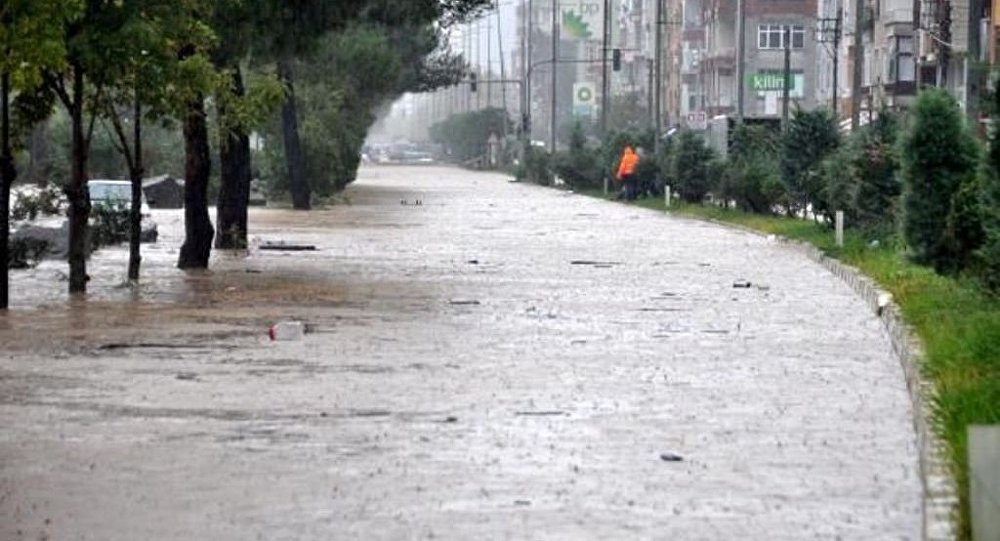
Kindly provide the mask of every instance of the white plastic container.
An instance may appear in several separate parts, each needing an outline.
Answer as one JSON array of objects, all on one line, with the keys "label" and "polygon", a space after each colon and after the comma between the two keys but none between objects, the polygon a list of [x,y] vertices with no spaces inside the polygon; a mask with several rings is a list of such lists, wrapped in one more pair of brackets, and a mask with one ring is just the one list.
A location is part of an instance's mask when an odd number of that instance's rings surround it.
[{"label": "white plastic container", "polygon": [[282,321],[271,326],[269,330],[269,336],[272,341],[294,341],[301,340],[305,333],[305,326],[302,322],[294,321]]}]

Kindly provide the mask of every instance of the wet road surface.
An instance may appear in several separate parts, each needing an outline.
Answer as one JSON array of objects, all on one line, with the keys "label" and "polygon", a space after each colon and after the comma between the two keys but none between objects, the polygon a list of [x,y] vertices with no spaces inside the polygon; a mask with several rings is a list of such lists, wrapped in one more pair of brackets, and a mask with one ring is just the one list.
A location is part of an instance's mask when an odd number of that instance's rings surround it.
[{"label": "wet road surface", "polygon": [[[19,309],[0,320],[0,539],[918,539],[920,491],[910,407],[899,366],[880,324],[844,284],[799,253],[754,235],[538,187],[509,184],[504,176],[438,168],[369,168],[347,194],[351,204],[307,214],[256,208],[251,216],[254,243],[283,240],[317,245],[318,251],[215,254],[211,272],[188,274],[173,269],[182,230],[179,211],[160,212],[161,242],[147,249],[142,288],[119,287],[127,259],[123,249],[107,249],[94,256],[90,300],[66,302],[63,263],[14,274],[13,301]],[[304,321],[310,330],[301,341],[268,343],[266,327],[288,318]]]}]

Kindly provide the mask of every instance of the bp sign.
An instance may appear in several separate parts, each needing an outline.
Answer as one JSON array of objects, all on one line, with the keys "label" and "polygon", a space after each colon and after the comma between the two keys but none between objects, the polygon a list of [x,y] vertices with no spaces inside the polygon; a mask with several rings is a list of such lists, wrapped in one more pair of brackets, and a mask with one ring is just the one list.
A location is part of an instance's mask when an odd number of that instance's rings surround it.
[{"label": "bp sign", "polygon": [[595,87],[594,83],[586,82],[579,82],[574,84],[573,89],[573,110],[574,116],[593,116],[595,101]]}]

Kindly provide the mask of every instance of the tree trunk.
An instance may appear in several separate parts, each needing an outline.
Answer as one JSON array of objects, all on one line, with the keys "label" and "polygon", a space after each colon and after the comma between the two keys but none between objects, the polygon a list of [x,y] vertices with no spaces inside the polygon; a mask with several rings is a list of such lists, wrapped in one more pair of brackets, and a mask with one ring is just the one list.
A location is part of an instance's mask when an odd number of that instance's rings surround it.
[{"label": "tree trunk", "polygon": [[70,275],[69,280],[69,290],[71,294],[85,293],[89,278],[86,271],[88,224],[91,207],[87,184],[87,161],[88,155],[84,133],[83,119],[84,101],[84,77],[83,70],[77,63],[73,68],[74,75],[72,104],[70,112],[72,129],[72,167],[69,183],[64,189],[68,200],[69,238],[68,255]]},{"label": "tree trunk", "polygon": [[141,231],[142,181],[144,174],[142,139],[142,125],[141,106],[138,94],[138,89],[136,89],[134,116],[134,151],[131,169],[130,167],[131,187],[130,228],[129,251],[128,280],[133,283],[139,280],[141,261]]},{"label": "tree trunk", "polygon": [[185,174],[185,240],[180,251],[178,267],[182,269],[204,269],[208,266],[214,232],[209,216],[207,204],[207,191],[211,168],[206,118],[203,99],[199,98],[190,104],[183,126],[186,153]]},{"label": "tree trunk", "polygon": [[9,305],[9,247],[10,189],[16,174],[13,164],[13,159],[10,144],[10,120],[9,116],[10,74],[5,71],[0,78],[0,108],[2,108],[2,122],[0,138],[0,179],[0,310],[6,310]]},{"label": "tree trunk", "polygon": [[[220,126],[220,152],[221,186],[217,203],[217,224],[219,233],[215,241],[215,247],[219,249],[242,249],[247,248],[248,210],[251,176],[251,161],[249,137],[242,126],[238,126],[226,133]],[[235,97],[244,97],[245,91],[240,68],[234,70],[231,91]],[[226,113],[224,107],[220,105],[220,120]],[[226,100],[219,100],[221,105]]]},{"label": "tree trunk", "polygon": [[289,174],[290,190],[293,202],[293,208],[300,210],[310,210],[310,189],[305,176],[305,159],[299,136],[297,121],[297,111],[294,87],[294,77],[292,65],[289,60],[283,60],[278,63],[279,74],[286,87],[286,100],[282,109],[282,126],[286,160]]}]

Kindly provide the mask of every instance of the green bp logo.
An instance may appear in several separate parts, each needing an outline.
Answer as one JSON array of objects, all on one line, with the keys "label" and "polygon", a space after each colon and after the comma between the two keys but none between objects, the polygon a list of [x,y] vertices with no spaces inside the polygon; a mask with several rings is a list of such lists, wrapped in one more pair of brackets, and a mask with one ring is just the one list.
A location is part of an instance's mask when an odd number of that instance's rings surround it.
[{"label": "green bp logo", "polygon": [[593,35],[589,22],[585,19],[583,14],[577,13],[574,9],[563,11],[562,17],[563,29],[567,37],[573,39],[590,39]]}]

